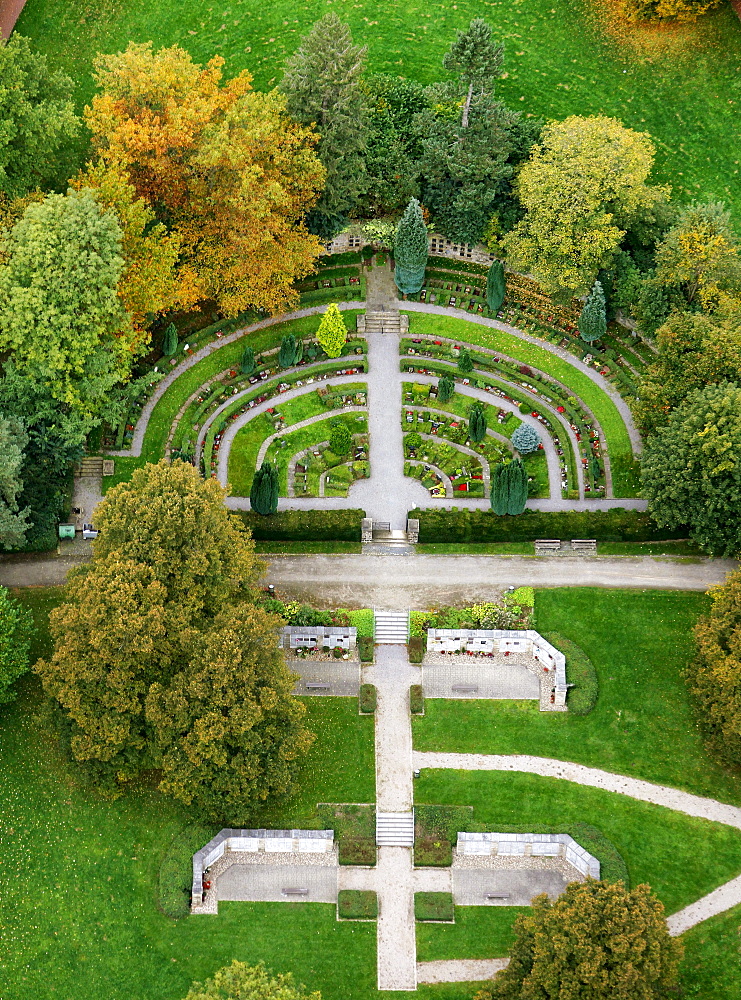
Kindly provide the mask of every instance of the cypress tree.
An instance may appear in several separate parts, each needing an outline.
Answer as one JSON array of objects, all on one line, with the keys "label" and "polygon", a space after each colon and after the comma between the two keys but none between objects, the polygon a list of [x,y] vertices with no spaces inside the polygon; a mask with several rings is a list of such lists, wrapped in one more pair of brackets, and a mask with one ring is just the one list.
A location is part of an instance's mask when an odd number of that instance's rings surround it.
[{"label": "cypress tree", "polygon": [[490,311],[495,315],[501,307],[505,297],[506,287],[506,282],[504,268],[501,261],[495,260],[492,264],[487,274],[486,291],[487,304]]},{"label": "cypress tree", "polygon": [[322,317],[317,333],[318,342],[328,357],[335,358],[341,355],[343,347],[347,340],[347,328],[340,312],[336,304],[332,303],[328,307]]},{"label": "cypress tree", "polygon": [[166,329],[164,334],[163,347],[163,354],[166,356],[172,356],[176,352],[178,345],[178,339],[176,327],[173,323],[170,323]]},{"label": "cypress tree", "polygon": [[394,255],[395,261],[395,281],[402,294],[414,294],[420,291],[424,282],[424,276],[428,253],[428,237],[427,230],[419,203],[416,198],[412,197],[397,227]]},{"label": "cypress tree", "polygon": [[474,367],[473,361],[467,349],[461,347],[458,358],[458,368],[461,372],[468,373],[472,371]]},{"label": "cypress tree", "polygon": [[595,281],[594,285],[582,309],[578,322],[578,326],[581,337],[586,343],[591,343],[602,338],[606,332],[606,309],[605,298],[602,286],[599,281]]},{"label": "cypress tree", "polygon": [[494,513],[501,516],[507,513],[509,494],[508,465],[503,463],[498,463],[492,471],[490,500],[491,506]]},{"label": "cypress tree", "polygon": [[525,509],[528,496],[528,487],[527,474],[520,458],[514,458],[507,467],[508,473],[508,483],[507,514],[515,516],[521,514]]},{"label": "cypress tree", "polygon": [[487,421],[485,412],[480,403],[474,403],[471,408],[469,415],[469,426],[468,430],[469,438],[476,444],[480,443],[485,437],[487,428]]},{"label": "cypress tree", "polygon": [[254,475],[250,493],[250,502],[251,508],[261,515],[269,515],[277,512],[279,487],[278,472],[275,466],[265,460]]},{"label": "cypress tree", "polygon": [[438,386],[438,398],[441,403],[447,403],[455,392],[455,383],[452,377],[445,375],[439,379]]},{"label": "cypress tree", "polygon": [[249,375],[255,370],[255,361],[254,352],[251,346],[247,345],[243,351],[240,363],[240,372],[245,375]]},{"label": "cypress tree", "polygon": [[289,368],[297,365],[303,355],[303,345],[301,341],[297,341],[293,334],[288,334],[282,338],[278,357],[279,365],[283,368]]}]

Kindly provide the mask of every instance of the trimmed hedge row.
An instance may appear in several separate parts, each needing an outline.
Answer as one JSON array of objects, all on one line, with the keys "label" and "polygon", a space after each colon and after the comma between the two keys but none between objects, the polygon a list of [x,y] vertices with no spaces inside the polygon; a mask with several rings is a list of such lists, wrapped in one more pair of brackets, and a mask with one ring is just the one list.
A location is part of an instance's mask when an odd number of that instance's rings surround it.
[{"label": "trimmed hedge row", "polygon": [[547,512],[527,510],[519,516],[499,516],[488,510],[453,510],[411,510],[407,517],[419,519],[420,543],[451,542],[486,542],[531,541],[538,538],[594,538],[600,541],[655,541],[686,537],[687,531],[681,528],[673,530],[658,527],[648,513],[619,508],[603,511],[577,511]]},{"label": "trimmed hedge row", "polygon": [[422,662],[426,649],[426,635],[419,636],[413,635],[409,637],[408,650],[408,656],[409,662],[418,664]]},{"label": "trimmed hedge row", "polygon": [[359,636],[357,640],[357,646],[358,648],[360,661],[366,663],[372,663],[374,658],[374,639],[371,637],[363,636]]},{"label": "trimmed hedge row", "polygon": [[413,715],[420,715],[424,714],[424,697],[422,685],[418,684],[410,686],[410,713]]},{"label": "trimmed hedge row", "polygon": [[415,920],[419,921],[454,922],[455,916],[454,905],[452,893],[446,892],[416,892],[414,899]]},{"label": "trimmed hedge row", "polygon": [[360,686],[359,695],[359,709],[362,714],[371,714],[376,711],[377,703],[377,690],[375,685],[366,683]]},{"label": "trimmed hedge row", "polygon": [[575,686],[568,692],[567,705],[570,715],[584,716],[590,713],[595,706],[599,692],[599,683],[597,673],[592,662],[585,652],[575,643],[556,632],[548,632],[543,636],[566,656],[566,681]]},{"label": "trimmed hedge row", "polygon": [[255,541],[338,541],[361,542],[361,523],[366,513],[361,509],[349,509],[347,510],[289,510],[266,516],[260,515],[252,511],[239,511],[238,515],[245,527],[250,530]]},{"label": "trimmed hedge row", "polygon": [[187,827],[176,834],[167,849],[160,865],[157,898],[158,907],[165,915],[173,919],[180,919],[190,914],[190,892],[192,881],[192,856],[216,834],[217,828],[201,824],[195,824]]}]

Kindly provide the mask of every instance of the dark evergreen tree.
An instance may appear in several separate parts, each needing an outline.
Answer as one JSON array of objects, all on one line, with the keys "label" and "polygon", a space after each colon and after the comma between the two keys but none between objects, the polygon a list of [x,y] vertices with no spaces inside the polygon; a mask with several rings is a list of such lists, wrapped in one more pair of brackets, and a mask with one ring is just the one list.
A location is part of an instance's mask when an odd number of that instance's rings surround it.
[{"label": "dark evergreen tree", "polygon": [[411,198],[419,195],[418,162],[421,150],[412,125],[414,117],[428,107],[424,86],[418,82],[379,73],[367,81],[369,112],[368,124],[369,130],[365,160],[368,189],[363,201],[364,207],[372,217],[401,213]]},{"label": "dark evergreen tree", "polygon": [[522,462],[519,458],[515,458],[508,464],[508,496],[506,513],[513,516],[521,514],[525,509],[528,497],[528,480],[526,471]]},{"label": "dark evergreen tree", "polygon": [[491,313],[496,315],[501,307],[505,297],[506,287],[506,281],[504,267],[501,261],[495,260],[490,267],[487,275],[486,290],[487,305]]},{"label": "dark evergreen tree", "polygon": [[298,342],[293,334],[287,334],[282,338],[279,351],[278,358],[279,365],[283,368],[288,368],[296,366],[302,358],[303,354],[303,345],[300,339]]},{"label": "dark evergreen tree", "polygon": [[277,512],[279,489],[279,481],[277,468],[265,460],[254,475],[250,493],[250,502],[251,508],[261,515],[269,515]]},{"label": "dark evergreen tree", "polygon": [[596,280],[581,312],[578,323],[579,331],[583,340],[589,343],[602,339],[606,332],[606,314],[605,297],[601,283]]},{"label": "dark evergreen tree", "polygon": [[245,375],[251,375],[255,368],[255,358],[253,349],[250,345],[246,345],[241,356],[240,367],[240,372]]},{"label": "dark evergreen tree", "polygon": [[415,294],[422,288],[428,255],[428,237],[427,230],[419,203],[416,198],[412,197],[397,227],[394,255],[395,261],[395,281],[402,294]]},{"label": "dark evergreen tree", "polygon": [[332,428],[329,441],[329,448],[335,455],[342,456],[348,454],[352,446],[352,435],[348,426],[344,423],[339,423]]},{"label": "dark evergreen tree", "polygon": [[314,124],[320,136],[317,152],[327,172],[326,183],[319,200],[307,219],[312,231],[324,238],[330,238],[340,230],[366,190],[364,156],[367,140],[367,94],[362,81],[367,48],[353,45],[350,29],[335,13],[328,13],[316,23],[287,63],[280,89],[286,94],[288,112],[296,120],[306,125]]},{"label": "dark evergreen tree", "polygon": [[504,57],[504,45],[493,40],[491,26],[480,17],[472,20],[467,30],[458,32],[455,40],[443,60],[443,68],[458,76],[458,89],[466,91],[461,113],[461,125],[463,129],[468,127],[472,102],[474,93],[481,94],[493,92],[495,79],[501,74]]},{"label": "dark evergreen tree", "polygon": [[455,392],[455,384],[454,380],[451,376],[445,375],[439,379],[438,386],[438,398],[441,403],[447,403]]},{"label": "dark evergreen tree", "polygon": [[490,498],[491,507],[494,513],[501,516],[507,513],[509,494],[508,464],[503,463],[499,463],[492,469],[490,488],[491,489]]},{"label": "dark evergreen tree", "polygon": [[170,322],[165,331],[163,341],[163,354],[166,356],[172,356],[177,351],[178,345],[178,337],[176,328],[174,324]]},{"label": "dark evergreen tree", "polygon": [[457,364],[460,371],[464,373],[468,373],[472,371],[474,367],[473,361],[470,354],[466,348],[461,348],[459,352]]},{"label": "dark evergreen tree", "polygon": [[477,444],[485,439],[487,428],[487,421],[485,412],[480,403],[476,402],[471,407],[469,415],[469,427],[468,432],[470,440]]}]

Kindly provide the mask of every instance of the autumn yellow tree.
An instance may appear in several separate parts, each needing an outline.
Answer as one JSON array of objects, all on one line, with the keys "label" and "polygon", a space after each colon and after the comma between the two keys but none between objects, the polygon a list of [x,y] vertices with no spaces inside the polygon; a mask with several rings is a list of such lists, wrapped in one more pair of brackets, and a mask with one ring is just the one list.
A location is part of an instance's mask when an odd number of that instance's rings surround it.
[{"label": "autumn yellow tree", "polygon": [[96,59],[96,80],[101,89],[85,112],[96,151],[105,164],[123,170],[139,196],[144,198],[181,245],[178,296],[184,305],[212,299],[227,316],[250,308],[275,312],[297,301],[292,282],[310,272],[322,246],[303,224],[304,216],[318,198],[326,176],[314,150],[318,137],[311,129],[294,123],[285,111],[285,99],[277,93],[253,93],[247,71],[222,84],[220,56],[201,67],[179,46],[154,52],[150,44],[130,44],[126,51]]},{"label": "autumn yellow tree", "polygon": [[524,217],[504,239],[511,266],[534,274],[552,294],[562,297],[585,293],[592,287],[600,269],[608,265],[631,223],[649,217],[667,197],[667,190],[647,184],[654,157],[654,147],[649,135],[628,129],[615,119],[603,116],[585,117],[573,116],[561,122],[550,122],[520,172],[517,184],[518,197],[526,212]]}]

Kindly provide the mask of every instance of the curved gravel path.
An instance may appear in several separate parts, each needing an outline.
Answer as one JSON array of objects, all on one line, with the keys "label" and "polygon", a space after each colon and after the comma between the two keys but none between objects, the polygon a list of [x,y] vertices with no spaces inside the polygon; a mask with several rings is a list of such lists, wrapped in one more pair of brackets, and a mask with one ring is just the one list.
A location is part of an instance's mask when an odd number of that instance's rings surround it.
[{"label": "curved gravel path", "polygon": [[[490,318],[475,316],[461,310],[424,303],[404,302],[402,311],[425,313],[444,316],[449,316],[472,323],[503,331],[553,354],[570,364],[588,377],[611,398],[624,421],[631,443],[634,456],[640,455],[642,448],[642,442],[629,407],[625,401],[609,382],[600,374],[566,350],[534,337],[510,325]],[[498,352],[476,345],[477,349],[493,354]]]},{"label": "curved gravel path", "polygon": [[367,407],[358,405],[352,405],[345,407],[320,413],[296,423],[285,427],[264,440],[259,450],[255,465],[256,469],[260,467],[271,444],[276,440],[286,435],[314,424],[349,412],[367,412]]}]

